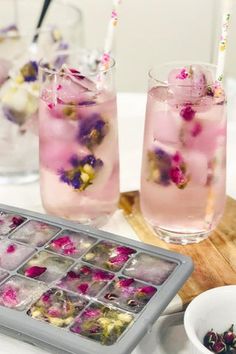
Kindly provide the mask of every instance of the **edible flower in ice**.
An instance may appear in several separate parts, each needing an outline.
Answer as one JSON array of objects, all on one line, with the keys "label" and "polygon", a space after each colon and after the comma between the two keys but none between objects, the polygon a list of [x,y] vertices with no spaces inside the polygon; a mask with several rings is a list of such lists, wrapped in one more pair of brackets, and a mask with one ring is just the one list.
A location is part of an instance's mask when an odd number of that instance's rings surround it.
[{"label": "edible flower in ice", "polygon": [[87,118],[82,119],[79,128],[78,139],[79,143],[86,146],[90,149],[91,149],[95,146],[101,144],[108,131],[108,125],[102,118],[99,114],[96,113]]},{"label": "edible flower in ice", "polygon": [[98,159],[93,155],[86,155],[83,159],[79,159],[76,155],[73,155],[70,160],[70,163],[72,167],[71,169],[67,170],[62,169],[59,171],[60,179],[63,182],[74,188],[75,190],[80,192],[83,191],[93,183],[93,181],[96,177],[98,171],[102,168],[103,164],[102,160]]},{"label": "edible flower in ice", "polygon": [[38,277],[44,273],[47,269],[46,267],[34,266],[27,268],[24,272],[25,276],[32,278],[34,278]]}]

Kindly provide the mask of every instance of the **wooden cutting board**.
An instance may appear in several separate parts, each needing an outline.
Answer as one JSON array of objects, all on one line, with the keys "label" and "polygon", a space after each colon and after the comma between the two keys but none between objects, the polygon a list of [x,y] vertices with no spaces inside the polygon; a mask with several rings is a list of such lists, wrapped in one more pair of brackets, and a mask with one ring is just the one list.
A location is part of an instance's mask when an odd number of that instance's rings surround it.
[{"label": "wooden cutting board", "polygon": [[150,226],[145,221],[140,211],[139,196],[138,192],[121,193],[120,204],[120,208],[123,209],[125,217],[136,233],[141,241],[150,244],[190,256],[193,260],[195,265],[195,269],[192,275],[180,291],[179,294],[182,300],[183,305],[187,305],[191,300],[201,293],[211,288],[226,285],[236,284],[236,201],[228,196],[224,215],[217,229],[212,233],[208,239],[198,244],[184,246],[168,244],[160,240]]}]

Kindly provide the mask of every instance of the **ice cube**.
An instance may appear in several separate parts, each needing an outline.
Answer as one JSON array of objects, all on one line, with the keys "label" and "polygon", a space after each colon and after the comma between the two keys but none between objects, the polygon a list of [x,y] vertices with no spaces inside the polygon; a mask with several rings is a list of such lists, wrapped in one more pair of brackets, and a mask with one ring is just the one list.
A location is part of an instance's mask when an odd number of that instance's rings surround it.
[{"label": "ice cube", "polygon": [[77,265],[68,272],[67,275],[57,282],[57,285],[62,288],[84,295],[88,295],[94,297],[95,297],[106,284],[114,278],[114,274],[106,271],[83,264]]},{"label": "ice cube", "polygon": [[147,282],[149,282],[155,285],[159,285],[163,284],[174,270],[176,268],[177,264],[173,262],[157,257],[149,255],[144,253],[140,253],[133,258],[125,268],[123,273],[129,277],[135,278]]},{"label": "ice cube", "polygon": [[73,263],[74,262],[70,259],[50,253],[49,252],[41,251],[28,261],[18,272],[28,277],[34,278],[46,283],[50,283],[55,280],[56,280],[62,276]]},{"label": "ice cube", "polygon": [[178,143],[181,125],[181,119],[174,114],[170,111],[157,111],[155,115],[155,119],[153,125],[153,137],[155,141],[157,141],[165,143]]},{"label": "ice cube", "polygon": [[5,240],[0,242],[0,266],[5,269],[7,270],[11,270],[15,269],[34,253],[34,248],[11,242]]},{"label": "ice cube", "polygon": [[86,300],[81,298],[78,296],[56,288],[52,288],[43,294],[37,302],[32,305],[27,314],[32,317],[39,320],[44,321],[58,327],[66,327],[73,322],[74,319],[79,313],[87,304]]},{"label": "ice cube", "polygon": [[117,306],[132,312],[140,312],[156,292],[157,291],[155,287],[137,281],[132,278],[119,277],[114,280],[102,293],[99,298],[102,301],[112,305]]},{"label": "ice cube", "polygon": [[117,244],[107,241],[101,241],[96,245],[87,253],[84,255],[83,259],[87,262],[91,263],[103,268],[114,271],[119,271],[128,260],[129,260],[130,256],[136,252],[135,250],[129,247]]},{"label": "ice cube", "polygon": [[28,279],[17,276],[13,276],[0,286],[0,305],[3,306],[16,309],[22,311],[24,310],[34,301],[46,290],[46,286],[38,282],[33,281]]},{"label": "ice cube", "polygon": [[86,235],[82,233],[77,233],[72,231],[66,230],[65,230],[59,234],[55,239],[53,239],[47,247],[50,251],[55,252],[61,254],[65,256],[69,256],[75,258],[77,258],[87,251],[96,241],[96,239],[90,236]]},{"label": "ice cube", "polygon": [[0,211],[0,236],[4,236],[9,234],[9,233],[15,229],[25,221],[25,218],[21,217],[22,216],[12,214],[8,214],[2,211]]},{"label": "ice cube", "polygon": [[56,233],[60,231],[60,229],[59,228],[52,225],[34,220],[30,220],[12,234],[11,239],[27,244],[34,246],[40,247],[42,246],[52,238]]},{"label": "ice cube", "polygon": [[110,345],[114,344],[127,327],[132,323],[133,319],[132,315],[128,313],[96,303],[92,303],[82,314],[82,315],[77,317],[75,322],[70,329],[74,333],[76,333],[89,338],[93,340],[97,341],[104,345]]},{"label": "ice cube", "polygon": [[168,82],[170,89],[173,93],[175,97],[176,103],[193,103],[197,101],[201,98],[207,95],[207,89],[208,85],[213,84],[213,78],[211,72],[205,68],[199,65],[187,65],[186,67],[173,69],[169,74],[168,78]]},{"label": "ice cube", "polygon": [[189,150],[185,156],[185,160],[187,168],[187,174],[190,174],[190,178],[191,182],[202,185],[205,185],[207,181],[208,169],[208,164],[207,157],[202,153],[197,151],[191,150]]}]

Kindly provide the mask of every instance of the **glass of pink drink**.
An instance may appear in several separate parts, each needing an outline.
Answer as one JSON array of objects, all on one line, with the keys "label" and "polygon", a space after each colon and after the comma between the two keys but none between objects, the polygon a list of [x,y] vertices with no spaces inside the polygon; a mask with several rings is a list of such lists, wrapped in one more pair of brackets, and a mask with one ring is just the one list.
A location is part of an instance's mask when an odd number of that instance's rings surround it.
[{"label": "glass of pink drink", "polygon": [[66,65],[58,69],[48,69],[42,62],[40,68],[41,84],[41,92],[39,116],[40,126],[40,174],[42,202],[46,211],[51,214],[85,223],[101,226],[116,209],[119,196],[119,164],[117,118],[116,95],[114,84],[114,61],[108,70],[102,70],[96,59],[92,65],[92,58],[84,52],[65,54]]},{"label": "glass of pink drink", "polygon": [[182,244],[196,243],[208,237],[209,233],[215,228],[221,217],[224,209],[225,197],[226,124],[226,100],[222,84],[215,83],[215,67],[207,64],[196,64],[170,63],[156,70],[154,69],[149,72],[149,88],[147,104],[143,153],[141,185],[141,209],[144,216],[154,229],[159,237],[167,242]]}]

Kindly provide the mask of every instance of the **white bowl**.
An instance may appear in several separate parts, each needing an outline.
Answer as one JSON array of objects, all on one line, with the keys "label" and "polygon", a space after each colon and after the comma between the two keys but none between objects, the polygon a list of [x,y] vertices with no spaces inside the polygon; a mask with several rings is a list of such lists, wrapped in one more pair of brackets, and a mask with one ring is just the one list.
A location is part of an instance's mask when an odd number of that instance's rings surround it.
[{"label": "white bowl", "polygon": [[203,345],[203,338],[208,331],[212,329],[218,333],[222,333],[227,330],[233,323],[236,329],[236,285],[231,286],[225,286],[212,289],[201,294],[192,301],[187,308],[184,317],[184,327],[191,344],[192,354],[212,354],[212,352]]}]

